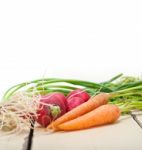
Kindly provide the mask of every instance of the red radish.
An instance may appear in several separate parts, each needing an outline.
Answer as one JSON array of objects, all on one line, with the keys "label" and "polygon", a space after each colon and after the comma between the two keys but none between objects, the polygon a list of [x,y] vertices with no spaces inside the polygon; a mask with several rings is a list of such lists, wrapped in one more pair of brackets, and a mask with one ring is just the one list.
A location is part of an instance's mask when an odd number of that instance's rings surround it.
[{"label": "red radish", "polygon": [[59,106],[61,110],[61,114],[58,116],[64,115],[62,114],[66,113],[67,109],[67,105],[66,98],[62,93],[59,93],[55,92],[57,93],[53,93],[43,96],[42,95],[41,102],[49,104],[51,104]]},{"label": "red radish", "polygon": [[48,127],[46,126],[49,125],[51,122],[52,118],[50,113],[50,109],[49,106],[42,106],[42,104],[37,112],[38,115],[37,122],[44,127]]},{"label": "red radish", "polygon": [[69,111],[83,103],[84,103],[84,100],[82,98],[78,97],[71,97],[70,98],[69,97],[67,102],[68,106],[68,111]]},{"label": "red radish", "polygon": [[[52,120],[56,119],[62,115],[67,111],[67,106],[66,97],[61,93],[53,93],[46,95],[41,97],[41,98],[40,102],[44,103],[39,106],[39,110],[37,112],[38,115],[37,122],[44,127],[45,127],[50,124]],[[52,104],[49,106],[45,105],[47,104]]]},{"label": "red radish", "polygon": [[73,97],[79,97],[84,100],[85,103],[90,97],[90,96],[87,92],[82,89],[77,89],[73,91],[68,94],[67,99]]}]

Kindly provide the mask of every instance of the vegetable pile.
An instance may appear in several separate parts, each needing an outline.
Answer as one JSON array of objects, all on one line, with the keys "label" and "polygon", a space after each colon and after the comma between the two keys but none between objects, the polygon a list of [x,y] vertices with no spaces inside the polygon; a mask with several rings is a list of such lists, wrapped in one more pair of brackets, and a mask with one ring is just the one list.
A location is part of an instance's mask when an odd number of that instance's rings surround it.
[{"label": "vegetable pile", "polygon": [[12,132],[24,130],[31,128],[31,124],[34,120],[43,127],[47,127],[47,129],[58,130],[62,130],[66,131],[84,129],[96,126],[101,125],[112,123],[116,121],[120,117],[120,111],[122,115],[128,114],[133,110],[142,110],[142,79],[133,77],[126,77],[120,74],[107,81],[99,83],[92,82],[72,79],[67,79],[49,78],[34,80],[29,82],[25,82],[14,86],[7,90],[3,97],[3,100],[0,104],[0,130]]}]

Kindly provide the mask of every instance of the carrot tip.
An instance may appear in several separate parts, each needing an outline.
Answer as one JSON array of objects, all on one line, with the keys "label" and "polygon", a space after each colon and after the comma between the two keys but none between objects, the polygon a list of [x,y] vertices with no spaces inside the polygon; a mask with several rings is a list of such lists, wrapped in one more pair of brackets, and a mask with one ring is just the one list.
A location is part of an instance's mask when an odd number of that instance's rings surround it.
[{"label": "carrot tip", "polygon": [[55,130],[53,129],[48,129],[46,128],[45,130],[46,132],[51,133],[55,132]]}]

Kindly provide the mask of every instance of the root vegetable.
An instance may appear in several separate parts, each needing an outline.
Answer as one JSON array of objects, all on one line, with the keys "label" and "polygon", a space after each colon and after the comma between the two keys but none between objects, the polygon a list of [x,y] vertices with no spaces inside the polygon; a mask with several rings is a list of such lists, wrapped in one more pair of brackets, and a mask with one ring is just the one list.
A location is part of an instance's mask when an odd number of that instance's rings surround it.
[{"label": "root vegetable", "polygon": [[73,97],[79,97],[84,100],[85,103],[90,97],[90,96],[87,92],[82,89],[77,89],[73,91],[68,94],[67,99]]},{"label": "root vegetable", "polygon": [[57,125],[55,129],[67,131],[77,130],[84,129],[92,127],[97,126],[108,124],[115,122],[119,117],[120,115],[120,110],[117,106],[108,104],[106,105],[101,106],[94,110],[84,115],[72,120],[59,125],[58,127]]},{"label": "root vegetable", "polygon": [[89,112],[93,110],[102,105],[108,104],[107,103],[110,96],[110,94],[105,93],[101,93],[97,95],[92,97],[86,102],[82,104],[70,111],[65,114],[56,120],[47,127],[49,128],[53,128],[51,127],[55,128],[59,125],[63,123],[76,118]]},{"label": "root vegetable", "polygon": [[67,102],[68,111],[69,111],[84,103],[84,100],[82,98],[78,97],[72,97],[68,99]]}]

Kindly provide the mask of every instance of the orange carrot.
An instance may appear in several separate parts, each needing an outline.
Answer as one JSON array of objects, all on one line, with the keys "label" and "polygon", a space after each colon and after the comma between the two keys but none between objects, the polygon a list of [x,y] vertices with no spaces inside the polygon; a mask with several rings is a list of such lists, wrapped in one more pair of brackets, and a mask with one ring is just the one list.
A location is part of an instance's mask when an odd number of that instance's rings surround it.
[{"label": "orange carrot", "polygon": [[108,104],[107,103],[110,96],[110,94],[106,93],[101,93],[97,95],[92,97],[86,102],[82,104],[70,111],[65,114],[56,120],[47,127],[47,129],[52,128],[52,127],[55,128],[60,124],[65,122],[76,118],[89,112],[102,105]]},{"label": "orange carrot", "polygon": [[77,130],[84,129],[96,126],[103,125],[115,122],[119,117],[120,115],[120,110],[117,106],[109,104],[101,106],[94,110],[90,112],[89,112],[86,114],[77,118],[64,123],[59,125],[59,126],[56,127],[57,130],[69,131],[73,130]]}]

